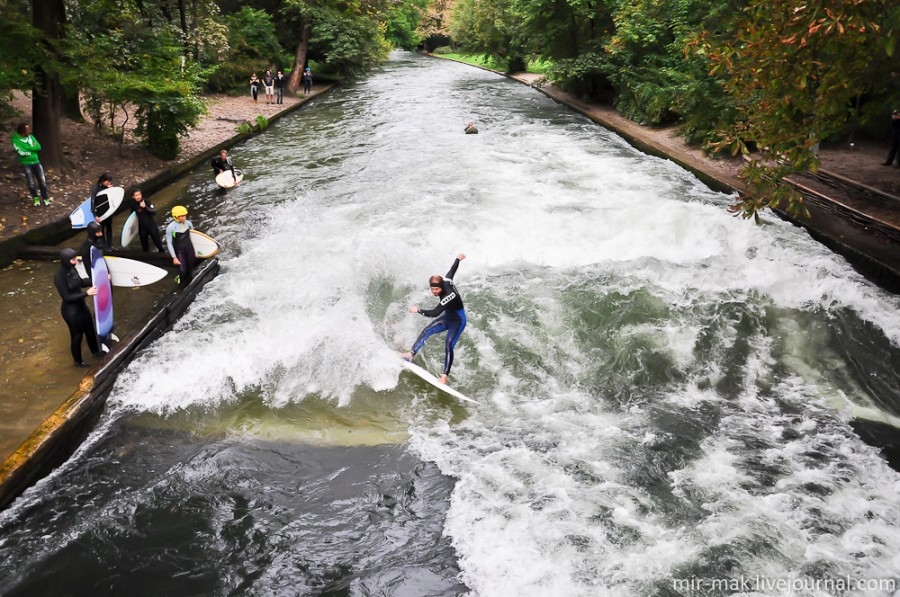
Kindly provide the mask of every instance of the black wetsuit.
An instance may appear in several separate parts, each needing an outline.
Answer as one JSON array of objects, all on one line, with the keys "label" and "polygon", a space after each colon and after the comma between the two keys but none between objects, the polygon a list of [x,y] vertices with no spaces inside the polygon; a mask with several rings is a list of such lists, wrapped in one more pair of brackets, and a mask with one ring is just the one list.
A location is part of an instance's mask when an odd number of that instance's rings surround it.
[{"label": "black wetsuit", "polygon": [[419,313],[427,317],[432,317],[436,319],[423,329],[410,351],[415,355],[422,347],[427,339],[433,334],[446,331],[445,345],[444,374],[449,375],[453,363],[455,346],[466,325],[466,315],[461,297],[452,279],[456,272],[460,261],[456,259],[441,284],[441,290],[438,296],[439,302],[437,306],[432,309],[420,310]]},{"label": "black wetsuit", "polygon": [[166,234],[170,256],[179,260],[179,271],[178,286],[182,289],[186,288],[192,280],[193,274],[192,272],[196,261],[196,252],[190,239],[190,231],[193,227],[191,222],[188,219],[181,223],[176,220],[167,225]]},{"label": "black wetsuit", "polygon": [[89,283],[92,283],[91,253],[91,246],[96,247],[102,253],[104,249],[103,237],[96,237],[89,237],[85,239],[79,249],[79,255],[81,256],[87,275],[87,279]]},{"label": "black wetsuit", "polygon": [[70,343],[71,353],[76,365],[83,364],[81,345],[82,340],[85,336],[89,347],[93,355],[99,354],[99,348],[94,326],[93,318],[84,301],[88,294],[82,289],[91,286],[89,279],[81,278],[74,266],[66,262],[61,264],[54,277],[54,284],[62,299],[61,313],[70,331]]},{"label": "black wetsuit", "polygon": [[149,239],[152,239],[155,246],[159,252],[165,252],[162,245],[158,227],[154,217],[156,213],[155,207],[148,201],[144,198],[145,207],[141,208],[139,202],[132,200],[130,204],[131,211],[137,214],[139,229],[139,237],[143,251],[149,251]]},{"label": "black wetsuit", "polygon": [[231,171],[233,176],[237,179],[234,169],[233,165],[229,157],[224,160],[222,160],[221,156],[216,156],[211,162],[211,166],[214,171],[214,176],[219,174],[227,170]]},{"label": "black wetsuit", "polygon": [[[91,189],[91,212],[95,217],[106,209],[109,203],[107,195],[97,196],[98,193],[110,187],[98,183]],[[104,241],[106,248],[111,249],[113,240],[113,215],[100,222],[104,235]],[[84,263],[89,263],[89,260]]]}]

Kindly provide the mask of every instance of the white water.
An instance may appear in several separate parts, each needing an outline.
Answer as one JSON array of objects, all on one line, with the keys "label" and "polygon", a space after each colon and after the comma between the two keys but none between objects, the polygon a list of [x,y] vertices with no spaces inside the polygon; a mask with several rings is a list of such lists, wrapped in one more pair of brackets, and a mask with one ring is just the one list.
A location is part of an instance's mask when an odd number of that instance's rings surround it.
[{"label": "white water", "polygon": [[[762,228],[731,217],[724,211],[731,198],[710,191],[672,163],[642,155],[617,138],[525,87],[463,65],[400,56],[381,75],[321,99],[298,117],[232,152],[248,178],[196,225],[224,241],[223,273],[203,291],[188,315],[123,374],[109,402],[116,408],[169,415],[200,408],[211,412],[255,394],[277,416],[286,405],[321,399],[351,422],[382,409],[408,429],[412,449],[457,479],[445,530],[458,552],[462,581],[480,597],[675,594],[675,578],[704,583],[750,576],[771,583],[843,578],[897,580],[900,575],[900,477],[846,425],[851,407],[874,408],[873,390],[856,371],[868,351],[885,351],[900,363],[900,302],[860,278],[846,263],[797,229],[770,217]],[[458,252],[468,254],[455,277],[470,314],[451,381],[483,406],[464,409],[400,378],[394,350],[410,344],[426,320],[406,312],[408,304],[431,305],[427,276],[446,272]],[[799,584],[800,590],[761,590],[740,594],[837,595]],[[424,361],[434,370],[442,358],[441,341],[431,340]],[[461,133],[467,120],[477,120],[479,136]],[[867,375],[889,379],[889,370],[872,369]],[[890,595],[883,587],[853,594]]]}]

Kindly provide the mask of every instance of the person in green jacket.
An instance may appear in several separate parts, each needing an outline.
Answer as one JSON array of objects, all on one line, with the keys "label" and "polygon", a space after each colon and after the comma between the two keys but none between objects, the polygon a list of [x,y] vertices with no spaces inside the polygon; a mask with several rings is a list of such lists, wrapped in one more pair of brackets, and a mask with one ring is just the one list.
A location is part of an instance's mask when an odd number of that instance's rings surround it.
[{"label": "person in green jacket", "polygon": [[[38,157],[38,153],[41,149],[41,145],[31,133],[31,126],[26,122],[21,122],[12,136],[12,144],[24,169],[28,187],[34,202],[34,206],[39,206],[41,196],[45,205],[52,204],[53,198],[48,193],[44,171]],[[40,198],[36,188],[36,181],[40,188]]]}]

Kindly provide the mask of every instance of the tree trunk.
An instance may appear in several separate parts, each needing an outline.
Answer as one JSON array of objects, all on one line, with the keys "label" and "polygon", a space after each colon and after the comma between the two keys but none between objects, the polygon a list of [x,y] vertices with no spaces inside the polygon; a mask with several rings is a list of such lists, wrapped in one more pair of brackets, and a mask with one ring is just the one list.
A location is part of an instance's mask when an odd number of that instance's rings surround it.
[{"label": "tree trunk", "polygon": [[[66,168],[62,151],[60,124],[60,103],[62,92],[57,73],[46,71],[41,65],[35,68],[38,87],[34,89],[32,101],[32,118],[34,131],[42,146],[41,160],[44,165],[62,170]],[[51,44],[60,38],[62,27],[65,22],[65,9],[64,0],[33,0],[32,13],[32,25],[43,33],[45,38]]]},{"label": "tree trunk", "polygon": [[301,87],[301,79],[302,73],[307,61],[309,46],[312,30],[312,25],[310,17],[306,16],[303,21],[301,36],[297,46],[294,65],[287,83],[287,90],[293,94]]},{"label": "tree trunk", "polygon": [[79,122],[84,122],[84,116],[81,111],[80,100],[80,94],[78,89],[71,90],[63,88],[62,90],[62,102],[61,100],[62,115],[69,119]]}]

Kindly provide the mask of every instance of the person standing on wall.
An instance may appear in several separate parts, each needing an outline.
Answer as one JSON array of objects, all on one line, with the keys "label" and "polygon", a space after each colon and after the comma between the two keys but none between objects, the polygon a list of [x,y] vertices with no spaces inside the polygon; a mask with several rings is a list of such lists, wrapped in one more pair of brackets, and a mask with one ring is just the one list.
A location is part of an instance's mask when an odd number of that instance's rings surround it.
[{"label": "person standing on wall", "polygon": [[65,248],[60,253],[60,266],[54,276],[54,284],[62,300],[61,314],[70,332],[70,350],[76,367],[86,367],[82,357],[81,340],[85,338],[93,356],[97,357],[102,356],[94,326],[93,318],[84,301],[88,296],[95,296],[99,290],[92,285],[89,279],[81,278],[76,269],[77,259],[77,253],[72,248]]},{"label": "person standing on wall", "polygon": [[159,233],[159,229],[155,219],[156,210],[153,204],[143,198],[141,189],[137,189],[133,191],[133,200],[129,206],[132,212],[137,213],[138,225],[138,232],[142,248],[145,252],[149,250],[149,239],[152,239],[155,246],[159,252],[165,252],[162,245]]},{"label": "person standing on wall", "polygon": [[175,205],[171,212],[174,219],[166,228],[166,240],[169,254],[173,259],[173,264],[179,268],[179,274],[177,282],[180,289],[186,288],[192,280],[192,273],[196,259],[196,253],[190,238],[190,231],[193,227],[191,222],[187,219],[188,211],[185,206]]},{"label": "person standing on wall", "polygon": [[91,201],[91,211],[94,216],[96,222],[100,223],[104,236],[105,246],[107,250],[111,250],[113,241],[113,219],[112,215],[101,221],[100,215],[108,209],[109,201],[107,194],[97,195],[103,191],[113,186],[111,177],[109,173],[104,172],[100,176],[96,184],[92,187],[90,195]]},{"label": "person standing on wall", "polygon": [[[26,182],[33,201],[33,206],[40,206],[42,197],[45,207],[53,202],[53,198],[49,196],[46,184],[45,174],[37,153],[41,150],[41,145],[31,132],[30,124],[26,122],[20,122],[12,136],[12,144],[18,156],[19,161],[25,172]],[[40,190],[40,197],[38,193],[38,186]]]}]

